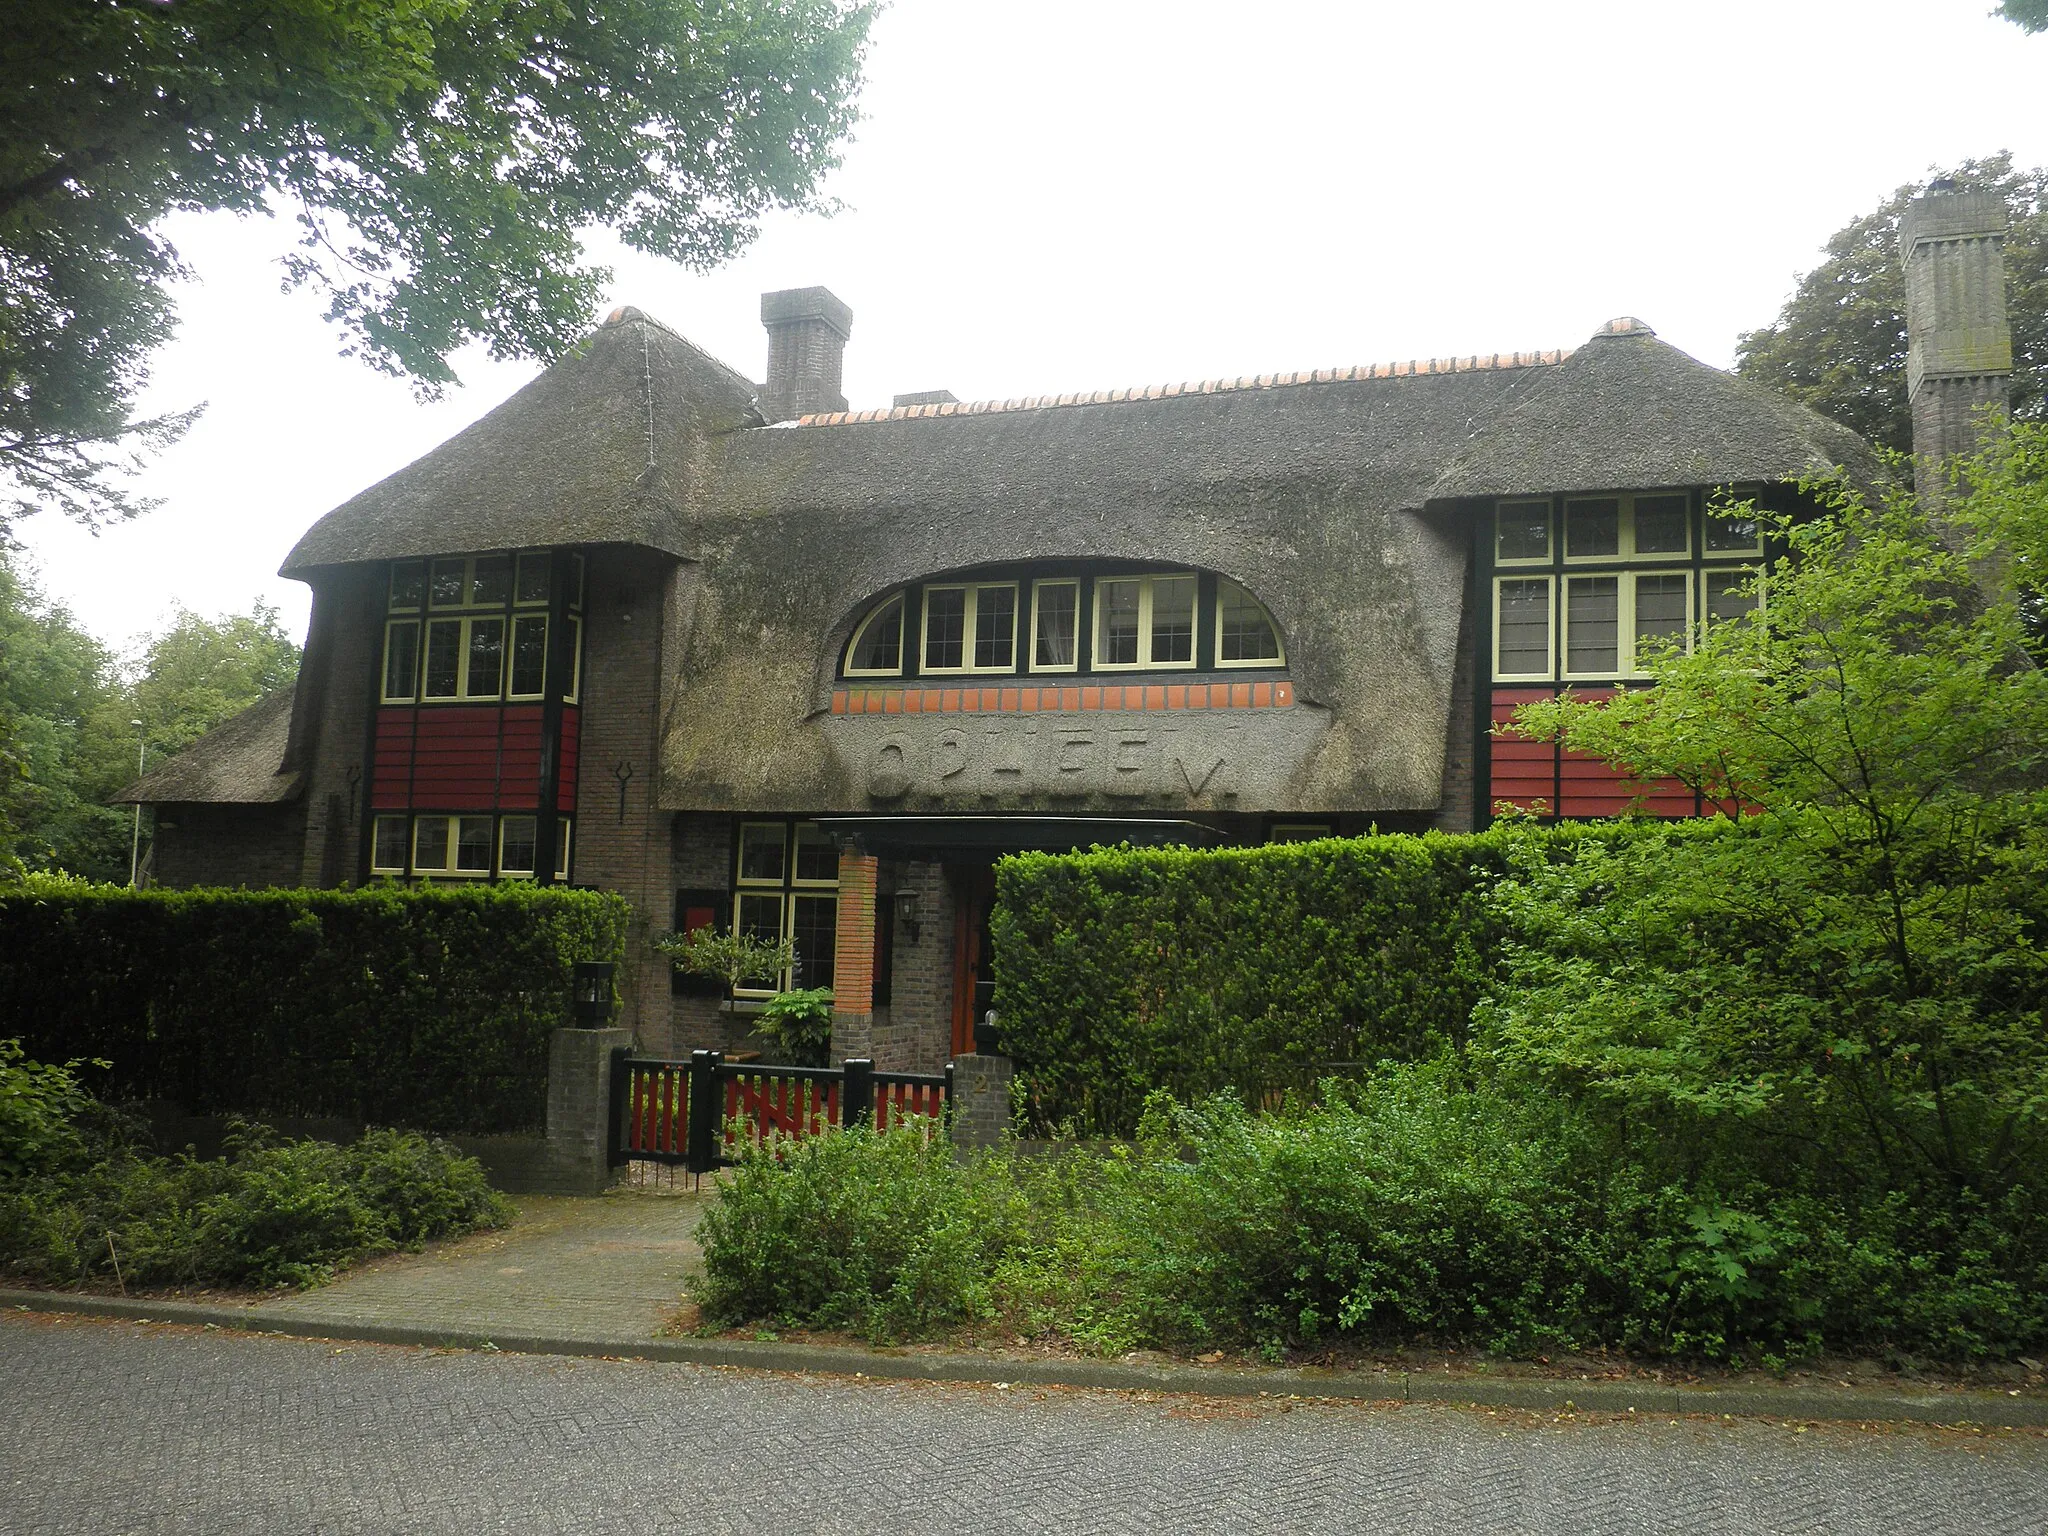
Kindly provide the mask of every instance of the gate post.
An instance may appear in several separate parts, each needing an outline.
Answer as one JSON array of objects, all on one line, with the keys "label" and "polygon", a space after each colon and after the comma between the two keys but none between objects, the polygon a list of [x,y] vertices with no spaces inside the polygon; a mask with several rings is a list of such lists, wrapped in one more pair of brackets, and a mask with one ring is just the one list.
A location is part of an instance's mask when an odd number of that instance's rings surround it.
[{"label": "gate post", "polygon": [[619,1046],[612,1050],[610,1060],[608,1131],[608,1167],[617,1168],[627,1163],[625,1125],[627,1098],[630,1070],[626,1064],[630,1056],[629,1047]]},{"label": "gate post", "polygon": [[866,1058],[849,1058],[842,1062],[843,1079],[841,1125],[848,1129],[858,1125],[872,1125],[874,1116],[873,1060]]},{"label": "gate post", "polygon": [[686,1169],[695,1175],[712,1171],[718,1166],[718,1145],[721,1126],[718,1068],[722,1061],[722,1053],[708,1050],[694,1050],[689,1065],[689,1103],[686,1151]]}]

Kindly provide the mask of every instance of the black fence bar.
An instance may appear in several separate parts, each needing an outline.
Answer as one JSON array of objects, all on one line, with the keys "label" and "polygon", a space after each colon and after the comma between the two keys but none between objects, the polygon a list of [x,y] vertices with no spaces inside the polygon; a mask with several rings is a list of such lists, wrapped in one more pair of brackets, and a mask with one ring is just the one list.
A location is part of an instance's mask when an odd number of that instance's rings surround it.
[{"label": "black fence bar", "polygon": [[718,1071],[723,1059],[721,1052],[700,1050],[692,1053],[690,1079],[687,1168],[698,1175],[713,1170],[722,1161],[719,1140],[721,1112]]}]

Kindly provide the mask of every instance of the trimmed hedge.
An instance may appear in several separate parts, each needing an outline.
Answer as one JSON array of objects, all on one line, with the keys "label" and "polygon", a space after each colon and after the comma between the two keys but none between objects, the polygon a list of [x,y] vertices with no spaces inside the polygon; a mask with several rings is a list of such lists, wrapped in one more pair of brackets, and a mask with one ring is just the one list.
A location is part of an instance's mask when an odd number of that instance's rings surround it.
[{"label": "trimmed hedge", "polygon": [[1552,829],[1504,825],[1476,835],[1398,834],[1219,850],[1117,848],[1078,854],[1022,854],[999,863],[992,931],[1000,1035],[1029,1097],[1029,1116],[1035,1128],[1081,1134],[1130,1134],[1151,1091],[1164,1087],[1185,1101],[1233,1088],[1250,1095],[1309,1081],[1317,1064],[1417,1059],[1463,1040],[1471,1010],[1495,971],[1502,926],[1487,893],[1507,868],[1509,839],[1534,837],[1555,844],[1560,857],[1581,838],[1626,836],[1626,824],[1567,825]]},{"label": "trimmed hedge", "polygon": [[445,1132],[506,1132],[536,1128],[544,1121],[549,1034],[569,1021],[571,966],[577,961],[621,956],[629,908],[615,895],[508,884],[437,889],[131,891],[52,878],[0,891],[0,1037],[19,1036],[33,1060],[101,1059],[112,1063],[107,1078],[92,1085],[103,1099],[172,1099],[194,1113],[338,1117]]}]

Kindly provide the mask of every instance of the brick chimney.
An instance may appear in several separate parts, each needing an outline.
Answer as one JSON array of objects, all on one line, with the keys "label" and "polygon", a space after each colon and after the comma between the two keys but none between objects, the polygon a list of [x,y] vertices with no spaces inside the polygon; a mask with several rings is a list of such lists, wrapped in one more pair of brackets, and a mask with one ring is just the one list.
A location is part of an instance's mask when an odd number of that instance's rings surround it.
[{"label": "brick chimney", "polygon": [[1908,386],[1917,486],[1925,496],[1940,493],[1939,462],[1976,447],[1977,413],[1987,405],[2008,406],[2013,349],[2006,305],[2002,244],[2009,223],[2007,206],[1997,193],[1956,191],[1951,181],[1939,180],[1907,208],[1900,225],[1908,330]]},{"label": "brick chimney", "polygon": [[758,401],[765,417],[771,424],[812,413],[845,411],[848,403],[841,392],[843,352],[852,326],[852,311],[823,286],[764,293],[761,300],[761,317],[769,336],[767,376]]}]

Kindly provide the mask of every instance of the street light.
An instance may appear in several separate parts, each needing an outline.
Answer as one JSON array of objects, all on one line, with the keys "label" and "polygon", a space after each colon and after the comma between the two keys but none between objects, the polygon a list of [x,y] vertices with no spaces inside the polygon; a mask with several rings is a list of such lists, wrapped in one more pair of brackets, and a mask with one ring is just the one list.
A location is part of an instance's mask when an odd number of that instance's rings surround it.
[{"label": "street light", "polygon": [[[139,873],[139,851],[142,802],[139,798],[135,803],[131,852],[131,868],[130,889],[137,888]],[[131,727],[138,732],[138,756],[137,779],[142,778],[146,748],[146,738],[143,734],[144,723],[140,718],[130,720]]]},{"label": "street light", "polygon": [[610,962],[577,962],[574,966],[572,998],[574,1017],[581,1028],[603,1028],[608,1021],[612,1013],[614,964]]}]

